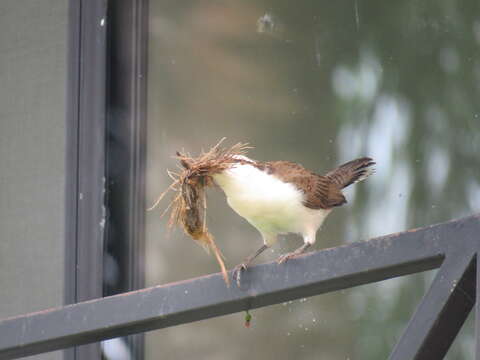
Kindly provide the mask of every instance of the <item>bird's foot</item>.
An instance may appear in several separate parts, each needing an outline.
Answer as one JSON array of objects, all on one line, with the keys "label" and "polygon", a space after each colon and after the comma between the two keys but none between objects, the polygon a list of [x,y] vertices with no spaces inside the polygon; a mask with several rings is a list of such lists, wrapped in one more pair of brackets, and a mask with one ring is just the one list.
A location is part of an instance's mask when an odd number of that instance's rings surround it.
[{"label": "bird's foot", "polygon": [[290,252],[292,253],[285,254],[281,256],[277,259],[277,263],[280,264],[284,263],[289,260],[293,258],[294,258],[299,255],[299,254],[295,252]]},{"label": "bird's foot", "polygon": [[235,267],[232,275],[234,280],[236,280],[237,285],[240,289],[241,281],[241,277],[242,271],[247,270],[247,268],[252,261],[253,260],[260,254],[268,248],[269,247],[265,244],[264,244],[253,254],[248,257],[240,264]]},{"label": "bird's foot", "polygon": [[305,250],[309,248],[312,245],[309,243],[305,243],[305,244],[301,246],[301,247],[294,251],[281,256],[277,259],[277,263],[280,264],[284,263],[289,260],[298,256],[305,252]]},{"label": "bird's foot", "polygon": [[241,284],[241,277],[242,271],[248,270],[247,269],[248,266],[246,262],[239,264],[236,266],[235,267],[232,274],[233,279],[236,281],[238,287],[240,288]]}]

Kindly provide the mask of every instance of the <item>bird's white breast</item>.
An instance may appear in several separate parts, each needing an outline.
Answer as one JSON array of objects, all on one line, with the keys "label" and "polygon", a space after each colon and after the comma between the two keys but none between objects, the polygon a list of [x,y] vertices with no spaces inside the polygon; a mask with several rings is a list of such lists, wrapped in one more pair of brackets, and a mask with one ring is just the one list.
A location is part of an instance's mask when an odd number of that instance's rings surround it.
[{"label": "bird's white breast", "polygon": [[248,164],[238,164],[229,169],[213,176],[218,185],[224,190],[229,204],[238,214],[246,219],[260,231],[264,234],[274,234],[291,232],[304,234],[313,232],[313,236],[328,213],[328,210],[314,210],[303,206],[304,194],[291,183],[285,183],[276,177]]}]

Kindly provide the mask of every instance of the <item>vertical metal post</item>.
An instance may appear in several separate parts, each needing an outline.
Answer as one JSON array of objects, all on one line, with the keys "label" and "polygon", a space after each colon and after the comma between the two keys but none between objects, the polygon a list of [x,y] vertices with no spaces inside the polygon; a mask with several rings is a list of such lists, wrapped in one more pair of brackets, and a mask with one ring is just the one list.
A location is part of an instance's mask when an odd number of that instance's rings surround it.
[{"label": "vertical metal post", "polygon": [[[108,30],[109,54],[108,62],[109,66],[107,136],[107,181],[108,185],[107,200],[108,217],[105,249],[119,270],[117,281],[104,285],[104,296],[112,295],[144,287],[144,255],[145,174],[146,150],[146,89],[148,14],[148,0],[123,0],[110,2]],[[143,334],[137,334],[126,339],[135,358],[141,359],[143,355]]]},{"label": "vertical metal post", "polygon": [[[69,67],[67,115],[67,144],[66,225],[65,239],[66,243],[65,300],[66,304],[84,301],[102,296],[103,261],[103,245],[105,222],[104,194],[105,190],[105,137],[106,115],[106,44],[107,0],[71,0],[69,4]],[[65,359],[100,359],[100,349],[97,343],[65,351]]]}]

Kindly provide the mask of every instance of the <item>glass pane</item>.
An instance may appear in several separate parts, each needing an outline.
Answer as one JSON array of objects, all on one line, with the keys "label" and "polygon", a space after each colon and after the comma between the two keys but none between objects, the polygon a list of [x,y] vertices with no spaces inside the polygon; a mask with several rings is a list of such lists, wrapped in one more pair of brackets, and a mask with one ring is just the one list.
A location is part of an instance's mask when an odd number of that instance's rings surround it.
[{"label": "glass pane", "polygon": [[[318,234],[315,249],[330,247],[465,216],[480,210],[480,102],[480,4],[473,0],[464,1],[460,4],[444,1],[361,2],[357,1],[236,1],[220,2],[151,0],[150,4],[147,178],[147,199],[151,204],[170,183],[165,169],[176,169],[175,151],[184,149],[194,154],[213,145],[222,137],[227,137],[227,143],[248,142],[254,146],[248,156],[260,160],[291,160],[321,174],[342,163],[361,156],[372,156],[377,162],[377,172],[369,179],[346,189],[347,204],[333,211]],[[304,322],[302,304],[289,309],[281,306],[255,311],[255,317],[265,324],[264,329],[238,330],[244,314],[201,322],[201,333],[196,323],[147,335],[147,354],[154,359],[160,354],[155,349],[183,352],[184,356],[196,357],[200,348],[203,356],[225,358],[235,354],[252,355],[253,350],[279,358],[318,358],[319,350],[327,358],[353,358],[384,359],[411,314],[412,303],[426,291],[422,275],[393,281],[389,292],[397,295],[385,298],[378,293],[368,297],[368,305],[379,312],[367,311],[359,315],[345,306],[361,296],[361,288],[315,298],[315,305],[332,316],[332,320],[315,328],[315,345],[302,349],[299,338],[293,343],[270,335],[280,329],[286,333]],[[147,262],[146,277],[148,285],[161,284],[219,271],[214,259],[179,231],[168,234],[165,219],[158,218],[169,201],[165,200],[159,210],[147,214]],[[208,200],[208,224],[231,269],[262,244],[260,234],[229,208],[221,190],[211,189]],[[259,258],[260,262],[271,260],[301,245],[300,237],[290,234]],[[470,357],[467,347],[456,347],[449,352],[450,359]],[[378,326],[382,319],[383,332],[369,337],[371,326]],[[473,337],[471,326],[462,336]],[[229,334],[217,341],[215,336],[219,334]]]}]

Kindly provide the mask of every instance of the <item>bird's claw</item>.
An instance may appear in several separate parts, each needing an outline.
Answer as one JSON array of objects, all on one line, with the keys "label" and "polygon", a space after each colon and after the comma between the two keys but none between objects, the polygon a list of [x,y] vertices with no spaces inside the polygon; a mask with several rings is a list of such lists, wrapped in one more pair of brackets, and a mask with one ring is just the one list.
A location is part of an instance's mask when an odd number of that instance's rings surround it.
[{"label": "bird's claw", "polygon": [[284,263],[289,260],[296,257],[298,254],[297,255],[294,251],[293,253],[289,253],[281,256],[277,259],[277,264],[281,264]]},{"label": "bird's claw", "polygon": [[238,287],[240,288],[241,282],[241,272],[247,269],[247,264],[243,263],[241,263],[234,268],[232,276],[233,276],[233,278],[236,282]]},{"label": "bird's claw", "polygon": [[280,264],[284,263],[289,260],[298,256],[304,253],[306,249],[308,249],[311,245],[310,243],[306,243],[294,251],[281,256],[277,259],[277,263]]}]

